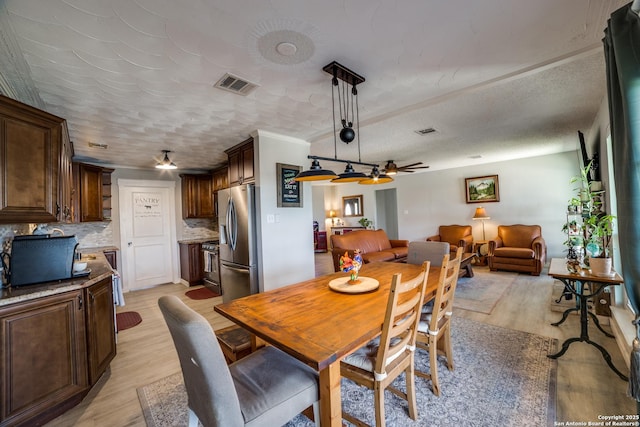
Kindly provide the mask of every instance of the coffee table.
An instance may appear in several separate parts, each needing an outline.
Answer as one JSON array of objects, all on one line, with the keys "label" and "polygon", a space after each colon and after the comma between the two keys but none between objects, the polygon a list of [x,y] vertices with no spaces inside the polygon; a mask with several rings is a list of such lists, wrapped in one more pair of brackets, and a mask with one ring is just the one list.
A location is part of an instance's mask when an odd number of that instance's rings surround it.
[{"label": "coffee table", "polygon": [[478,255],[475,253],[463,253],[460,266],[459,277],[474,277],[474,273],[472,267],[472,260]]}]

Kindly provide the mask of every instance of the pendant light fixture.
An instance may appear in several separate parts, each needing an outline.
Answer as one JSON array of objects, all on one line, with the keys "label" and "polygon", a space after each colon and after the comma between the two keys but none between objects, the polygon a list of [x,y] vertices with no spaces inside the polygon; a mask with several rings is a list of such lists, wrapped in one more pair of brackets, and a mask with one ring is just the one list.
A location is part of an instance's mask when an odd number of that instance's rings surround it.
[{"label": "pendant light fixture", "polygon": [[394,180],[393,178],[379,171],[378,166],[374,166],[370,175],[364,179],[358,182],[360,183],[358,184],[369,185],[383,184],[386,183],[393,182]]},{"label": "pendant light fixture", "polygon": [[[386,175],[380,175],[377,164],[362,162],[360,153],[358,96],[357,85],[366,80],[362,77],[335,61],[323,67],[324,71],[332,75],[332,108],[334,151],[334,158],[315,156],[308,155],[308,158],[313,160],[311,169],[301,172],[295,177],[295,181],[303,181],[330,180],[337,183],[352,182],[365,183],[362,181],[374,180],[370,184],[375,184],[394,181]],[[337,139],[338,135],[343,143],[348,144],[357,138],[358,152],[358,161],[337,159]],[[346,163],[345,171],[337,176],[332,170],[322,169],[318,160]],[[353,165],[371,166],[376,173],[371,175],[355,171]],[[336,120],[336,112],[339,112],[339,121]],[[337,122],[342,127],[338,133]]]},{"label": "pendant light fixture", "polygon": [[170,170],[177,169],[177,168],[176,164],[171,161],[168,156],[168,154],[172,151],[168,150],[162,150],[163,154],[164,152],[164,157],[162,161],[157,163],[155,167],[158,169]]}]

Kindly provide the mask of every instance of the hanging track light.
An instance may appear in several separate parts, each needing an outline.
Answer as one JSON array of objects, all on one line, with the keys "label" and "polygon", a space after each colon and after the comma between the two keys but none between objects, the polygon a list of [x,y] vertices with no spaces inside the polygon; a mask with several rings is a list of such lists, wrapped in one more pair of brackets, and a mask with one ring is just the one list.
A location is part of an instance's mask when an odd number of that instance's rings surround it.
[{"label": "hanging track light", "polygon": [[[298,174],[293,180],[298,181],[315,181],[331,179],[332,182],[340,183],[345,182],[357,182],[375,184],[394,181],[390,176],[380,174],[377,164],[361,162],[360,153],[358,99],[357,85],[365,81],[363,77],[334,61],[324,67],[324,71],[332,75],[332,108],[334,147],[334,158],[315,156],[309,155],[308,158],[313,160],[311,168]],[[357,138],[358,152],[358,161],[337,159],[337,138],[339,134],[340,140],[348,144]],[[318,160],[346,163],[345,171],[339,175],[330,170],[322,169]],[[375,172],[369,175],[354,170],[353,165],[371,166]],[[336,91],[337,93],[337,101],[340,118],[341,130],[337,133],[336,120]],[[350,96],[347,92],[349,84],[351,85]]]}]

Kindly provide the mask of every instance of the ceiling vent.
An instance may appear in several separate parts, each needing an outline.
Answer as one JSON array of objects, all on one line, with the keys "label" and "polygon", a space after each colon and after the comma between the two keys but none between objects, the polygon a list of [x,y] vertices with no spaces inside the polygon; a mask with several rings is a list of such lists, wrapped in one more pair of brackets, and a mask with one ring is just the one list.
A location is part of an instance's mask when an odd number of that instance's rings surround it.
[{"label": "ceiling vent", "polygon": [[417,130],[415,132],[420,135],[425,135],[436,132],[436,129],[435,129],[431,127],[428,128]]},{"label": "ceiling vent", "polygon": [[220,89],[246,96],[247,95],[256,88],[258,87],[258,85],[247,81],[228,73],[227,73],[213,86]]}]

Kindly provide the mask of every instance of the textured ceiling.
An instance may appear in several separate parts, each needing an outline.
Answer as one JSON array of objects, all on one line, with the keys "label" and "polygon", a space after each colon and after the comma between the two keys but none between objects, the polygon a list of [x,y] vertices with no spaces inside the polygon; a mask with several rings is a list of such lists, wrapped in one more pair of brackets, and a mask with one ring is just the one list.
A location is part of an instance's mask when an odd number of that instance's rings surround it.
[{"label": "textured ceiling", "polygon": [[[388,0],[258,1],[238,0],[5,0],[0,6],[0,46],[4,51],[0,76],[20,99],[67,119],[77,157],[118,166],[150,168],[160,158],[162,149],[172,150],[171,159],[184,169],[209,169],[226,161],[223,150],[242,141],[257,128],[311,141],[311,154],[334,157],[330,76],[321,67],[335,60],[367,78],[358,88],[362,161],[380,163],[392,158],[399,165],[420,160],[431,166],[431,170],[570,150],[577,148],[577,130],[588,131],[605,93],[604,61],[601,41],[608,16],[628,1],[604,0],[486,0],[482,1]],[[241,96],[212,87],[227,72],[259,85],[250,95]],[[338,144],[337,157],[357,159],[357,145]],[[433,126],[437,132],[422,137],[413,131]],[[88,142],[109,145],[107,150],[89,147]]]}]

